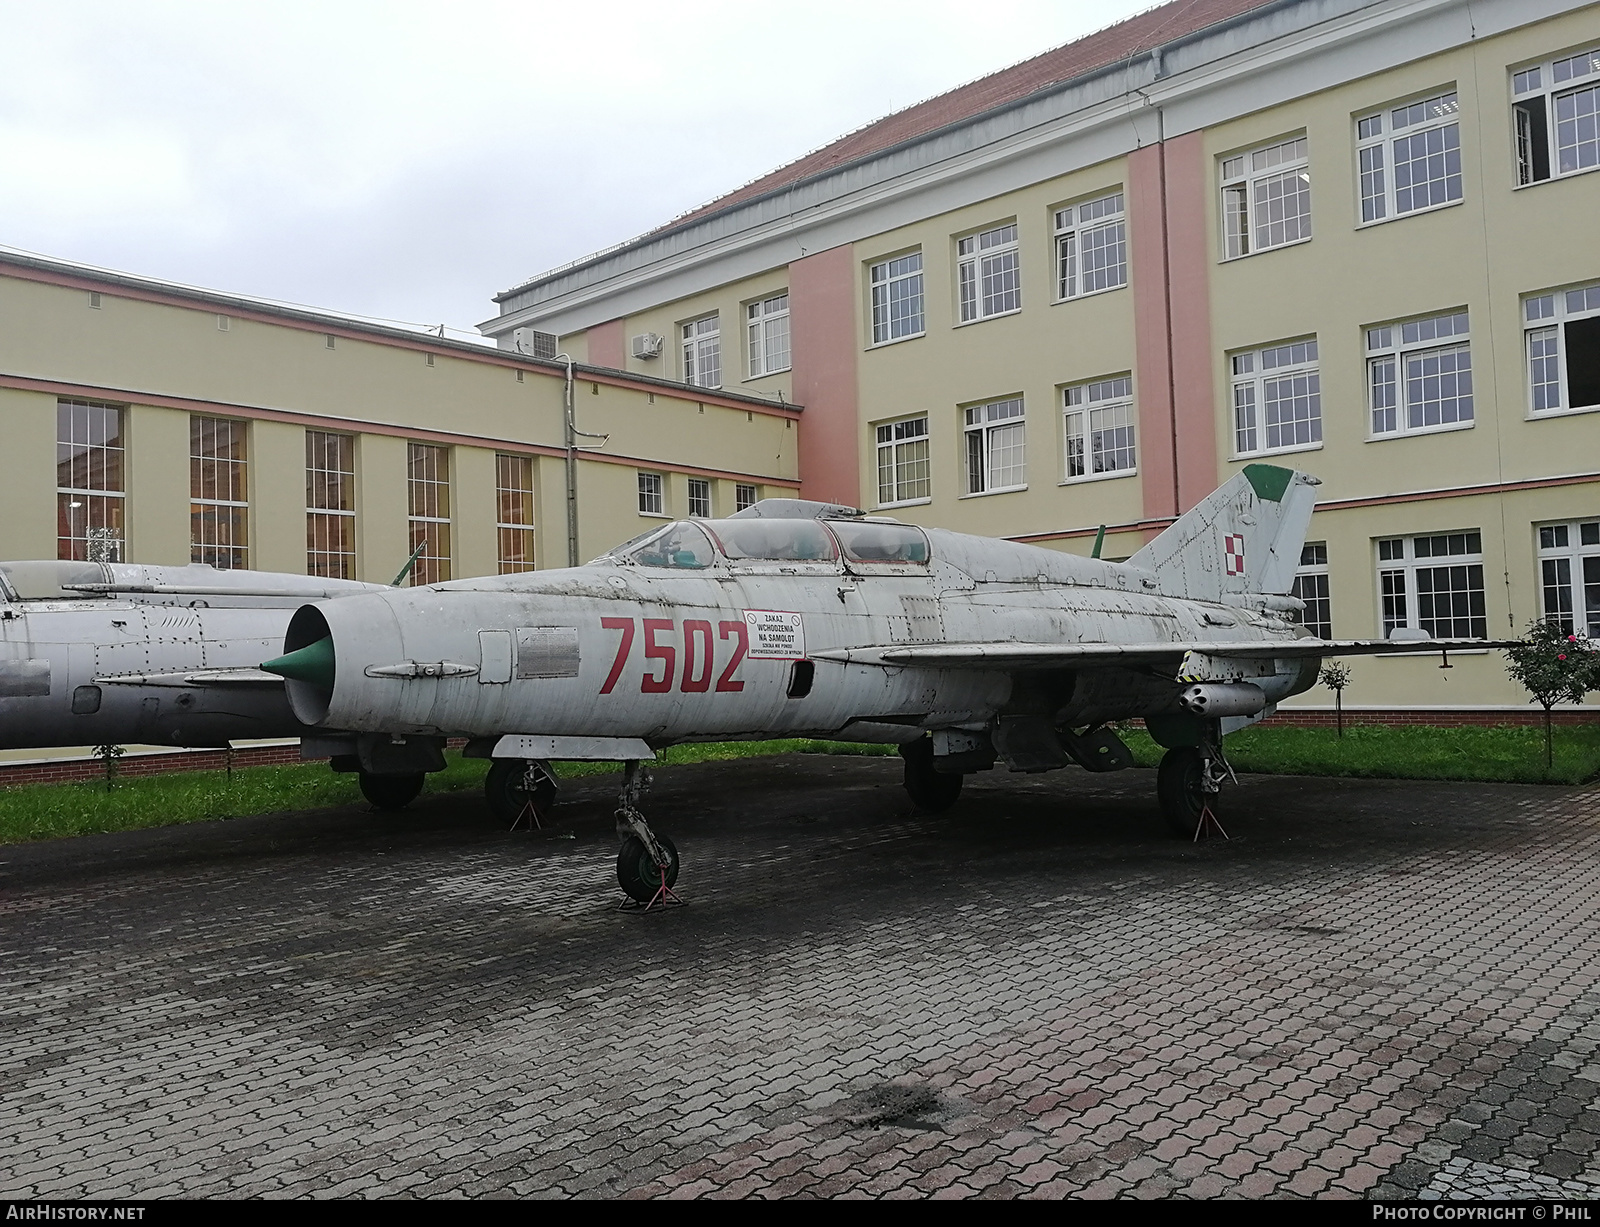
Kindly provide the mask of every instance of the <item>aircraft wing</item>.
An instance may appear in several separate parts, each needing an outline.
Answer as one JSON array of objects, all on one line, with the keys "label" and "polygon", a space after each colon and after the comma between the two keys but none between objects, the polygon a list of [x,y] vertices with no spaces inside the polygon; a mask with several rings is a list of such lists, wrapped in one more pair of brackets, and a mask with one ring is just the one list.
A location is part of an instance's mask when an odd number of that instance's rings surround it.
[{"label": "aircraft wing", "polygon": [[98,677],[94,679],[96,684],[181,687],[200,686],[269,685],[283,685],[283,677],[251,667],[169,671]]},{"label": "aircraft wing", "polygon": [[1231,658],[1276,659],[1474,650],[1509,647],[1520,641],[1491,641],[1474,639],[1386,640],[1327,640],[1301,638],[1290,640],[1159,642],[1121,644],[1107,643],[928,643],[827,650],[812,653],[813,658],[892,667],[983,669],[1006,671],[1078,667],[1143,665],[1178,662],[1188,653]]}]

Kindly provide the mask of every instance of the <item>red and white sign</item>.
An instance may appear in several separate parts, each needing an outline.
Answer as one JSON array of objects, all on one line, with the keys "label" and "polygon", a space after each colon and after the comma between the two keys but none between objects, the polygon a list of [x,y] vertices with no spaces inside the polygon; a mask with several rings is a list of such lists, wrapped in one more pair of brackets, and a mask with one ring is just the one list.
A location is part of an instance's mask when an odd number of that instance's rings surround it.
[{"label": "red and white sign", "polygon": [[1245,537],[1241,534],[1226,534],[1224,538],[1225,556],[1225,573],[1229,576],[1242,576],[1245,572]]}]

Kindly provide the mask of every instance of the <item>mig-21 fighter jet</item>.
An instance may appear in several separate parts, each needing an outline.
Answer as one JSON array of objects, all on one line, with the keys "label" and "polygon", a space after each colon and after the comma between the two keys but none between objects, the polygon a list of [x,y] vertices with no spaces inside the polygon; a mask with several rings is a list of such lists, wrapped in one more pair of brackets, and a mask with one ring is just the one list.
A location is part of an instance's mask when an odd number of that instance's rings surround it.
[{"label": "mig-21 fighter jet", "polygon": [[[309,601],[382,590],[384,586],[354,581],[242,570],[218,570],[202,563],[179,567],[61,560],[0,562],[0,749],[137,743],[197,747],[226,746],[231,740],[296,737],[308,732],[289,711],[281,677],[258,670],[259,660],[279,649],[292,612]],[[383,808],[403,806],[421,790],[422,775],[395,776],[369,772],[355,753],[342,765],[359,771],[364,795]]]},{"label": "mig-21 fighter jet", "polygon": [[1095,772],[1132,764],[1113,723],[1138,716],[1166,751],[1156,780],[1160,807],[1175,831],[1195,833],[1229,774],[1221,739],[1314,685],[1324,655],[1485,646],[1484,641],[1320,641],[1297,622],[1303,603],[1288,595],[1313,507],[1316,478],[1281,467],[1253,463],[1122,563],[911,525],[822,504],[769,499],[729,519],[667,523],[580,567],[353,596],[301,608],[290,622],[282,656],[261,666],[284,677],[292,711],[307,726],[389,736],[386,751],[425,770],[447,736],[468,737],[467,754],[494,758],[487,784],[491,807],[506,816],[547,805],[554,790],[548,760],[622,760],[628,767],[618,813],[621,887],[642,902],[673,884],[678,852],[638,814],[639,764],[674,742],[806,736],[899,744],[909,796],[924,810],[941,810],[955,802],[965,775],[1004,762],[1012,771],[1041,772],[1076,763]]}]

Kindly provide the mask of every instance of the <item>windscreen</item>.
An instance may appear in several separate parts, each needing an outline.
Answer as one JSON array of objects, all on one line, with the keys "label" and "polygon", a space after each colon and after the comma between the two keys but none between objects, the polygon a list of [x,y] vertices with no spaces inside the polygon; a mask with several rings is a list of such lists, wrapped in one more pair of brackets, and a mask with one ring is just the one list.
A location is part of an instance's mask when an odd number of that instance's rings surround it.
[{"label": "windscreen", "polygon": [[710,566],[715,560],[714,550],[705,532],[692,522],[677,522],[653,534],[647,534],[639,544],[622,547],[614,554],[642,566],[682,569],[700,569]]},{"label": "windscreen", "polygon": [[730,560],[793,561],[832,562],[838,555],[832,536],[818,521],[806,519],[779,520],[775,519],[718,520],[708,525]]},{"label": "windscreen", "polygon": [[920,530],[911,525],[835,521],[830,524],[848,559],[852,562],[926,564],[930,558],[927,539]]}]

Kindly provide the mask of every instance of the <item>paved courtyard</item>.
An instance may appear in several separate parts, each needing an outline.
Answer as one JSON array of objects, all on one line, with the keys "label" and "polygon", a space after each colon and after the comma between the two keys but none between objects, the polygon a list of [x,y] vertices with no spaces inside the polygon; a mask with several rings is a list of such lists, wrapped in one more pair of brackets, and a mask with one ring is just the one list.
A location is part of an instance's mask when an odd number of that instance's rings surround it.
[{"label": "paved courtyard", "polygon": [[887,1196],[1583,1196],[1600,1188],[1600,790],[1246,777],[1223,816],[1233,841],[1190,845],[1163,835],[1149,773],[977,776],[948,816],[915,816],[898,785],[897,761],[807,756],[662,769],[645,808],[683,852],[685,908],[651,916],[617,911],[608,778],[569,786],[553,830],[506,834],[472,794],[427,798],[398,818],[354,807],[0,849],[0,1196]]}]

